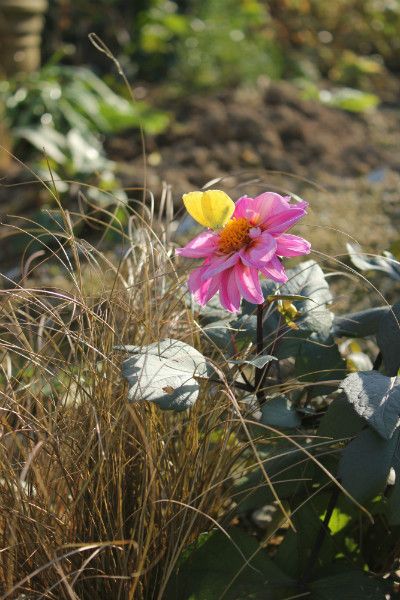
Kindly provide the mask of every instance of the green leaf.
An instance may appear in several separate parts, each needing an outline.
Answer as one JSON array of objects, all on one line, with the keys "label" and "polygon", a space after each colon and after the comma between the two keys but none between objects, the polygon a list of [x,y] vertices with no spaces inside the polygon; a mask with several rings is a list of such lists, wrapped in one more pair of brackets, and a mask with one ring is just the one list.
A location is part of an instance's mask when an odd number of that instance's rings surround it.
[{"label": "green leaf", "polygon": [[383,362],[386,375],[392,376],[396,376],[400,366],[400,302],[393,305],[389,311],[381,319],[377,334],[377,342],[383,357]]},{"label": "green leaf", "polygon": [[74,109],[86,118],[90,119],[90,121],[95,127],[100,132],[107,132],[107,123],[100,113],[100,97],[89,88],[86,82],[76,78],[69,82],[64,92],[65,95]]},{"label": "green leaf", "polygon": [[227,320],[220,320],[218,321],[214,321],[208,324],[203,327],[203,332],[207,338],[209,338],[219,349],[223,351],[229,356],[235,355],[238,351],[235,340],[237,332],[237,329],[233,327]]},{"label": "green leaf", "polygon": [[[308,563],[309,557],[317,536],[321,529],[321,521],[320,516],[322,512],[320,504],[326,506],[327,498],[327,494],[323,494],[315,501],[309,500],[300,509],[293,511],[291,518],[296,530],[297,531],[289,530],[286,535],[284,540],[278,548],[275,560],[276,564],[287,572],[291,576],[297,579],[303,574]],[[336,549],[335,544],[331,536],[326,536],[320,552],[316,560],[315,569],[321,568],[331,564],[336,553]]]},{"label": "green leaf", "polygon": [[166,595],[166,600],[216,600],[222,597],[226,600],[280,600],[294,594],[296,589],[295,584],[284,572],[279,569],[267,555],[265,550],[260,548],[256,539],[248,535],[239,529],[228,529],[228,536],[220,531],[215,531],[199,548],[195,549],[173,574]]},{"label": "green leaf", "polygon": [[[333,319],[333,313],[326,307],[333,299],[321,268],[314,260],[308,260],[287,271],[288,282],[279,286],[279,295],[288,297],[299,296],[304,299],[292,301],[300,313],[300,317],[295,320],[301,331],[314,332],[318,333],[323,337],[329,335]],[[276,331],[279,319],[279,313],[275,310],[265,321],[266,333]],[[277,284],[267,280],[262,283],[263,292],[265,297],[274,295],[277,290]],[[254,306],[244,301],[243,306],[243,314],[254,314]]]},{"label": "green leaf", "polygon": [[353,406],[357,413],[369,423],[382,438],[387,439],[391,438],[395,430],[400,424],[400,377],[387,377],[375,371],[351,373],[340,385],[348,400]]},{"label": "green leaf", "polygon": [[366,503],[383,492],[386,486],[388,476],[399,439],[398,433],[388,440],[383,439],[372,429],[368,428],[364,430],[352,441],[346,447],[342,453],[339,464],[338,475],[344,488],[360,503]]},{"label": "green leaf", "polygon": [[136,106],[138,113],[137,122],[138,120],[138,126],[142,126],[145,131],[152,135],[156,135],[162,133],[168,126],[170,122],[170,116],[166,113],[149,106],[143,102],[141,102]]},{"label": "green leaf", "polygon": [[276,357],[269,355],[263,355],[261,356],[257,356],[253,358],[249,359],[237,360],[229,360],[229,363],[240,365],[249,365],[253,366],[257,368],[262,368],[269,363],[273,361],[277,360]]},{"label": "green leaf", "polygon": [[145,347],[129,346],[119,346],[115,348],[126,351],[134,355],[123,362],[122,373],[129,383],[128,400],[133,402],[147,400],[157,403],[164,410],[182,411],[191,407],[197,399],[199,391],[199,384],[194,377],[207,377],[208,369],[206,361],[202,354],[189,345],[175,339],[166,339]]},{"label": "green leaf", "polygon": [[[278,359],[282,359],[296,356],[301,346],[314,331],[322,341],[328,341],[333,319],[333,313],[329,310],[328,305],[332,299],[328,284],[321,269],[317,263],[311,260],[305,262],[294,268],[287,271],[289,279],[287,283],[278,287],[274,282],[266,280],[262,284],[263,293],[265,297],[273,296],[279,289],[280,296],[295,297],[301,297],[303,300],[293,300],[293,305],[299,313],[296,317],[295,324],[298,330],[294,330],[289,327],[284,327],[283,319],[276,306],[264,319],[263,329],[265,344],[271,344],[274,340],[279,329],[279,343],[273,352]],[[232,324],[243,330],[238,338],[242,340],[243,344],[253,342],[256,336],[256,323],[255,306],[243,300],[242,307],[242,315]]]},{"label": "green leaf", "polygon": [[376,95],[352,88],[343,88],[332,91],[322,90],[319,94],[319,98],[322,103],[334,108],[339,108],[351,112],[363,112],[375,108],[379,103],[379,99]]},{"label": "green leaf", "polygon": [[261,413],[262,413],[260,421],[263,425],[268,425],[279,428],[298,428],[301,424],[301,419],[297,411],[293,407],[287,397],[283,395],[279,395],[272,398],[267,398],[265,403],[261,406]]},{"label": "green leaf", "polygon": [[318,430],[318,436],[332,438],[335,440],[342,440],[353,436],[359,433],[365,425],[364,420],[357,414],[352,405],[349,404],[343,393],[333,400],[325,414],[321,420]]},{"label": "green leaf", "polygon": [[213,309],[211,313],[206,312],[205,316],[206,324],[203,328],[204,334],[214,342],[228,357],[237,355],[243,348],[247,346],[255,340],[255,317],[247,315],[243,315],[233,320],[231,315],[224,319],[215,320],[218,316],[217,311]]},{"label": "green leaf", "polygon": [[389,487],[387,495],[387,504],[385,508],[385,513],[387,517],[389,525],[394,526],[400,526],[400,444],[398,444],[394,454],[392,465],[395,473],[395,484]]},{"label": "green leaf", "polygon": [[98,141],[95,137],[88,133],[85,135],[77,129],[74,128],[69,131],[66,136],[66,141],[73,165],[74,172],[83,173],[92,173],[97,170],[107,168],[109,164],[102,154],[102,148]]},{"label": "green leaf", "polygon": [[368,271],[372,270],[377,271],[381,271],[390,276],[393,280],[398,281],[400,280],[400,263],[390,252],[385,251],[382,256],[364,253],[361,246],[356,243],[347,243],[346,246],[348,253],[353,264],[362,271]]},{"label": "green leaf", "polygon": [[389,311],[389,307],[387,306],[372,308],[362,311],[341,316],[335,316],[333,323],[333,335],[337,337],[341,337],[345,336],[350,337],[364,337],[376,334],[382,317]]},{"label": "green leaf", "polygon": [[82,132],[91,132],[93,126],[91,120],[85,114],[81,114],[71,103],[65,95],[58,101],[58,108],[68,124],[71,128],[75,128]]},{"label": "green leaf", "polygon": [[30,127],[24,127],[16,128],[12,131],[15,137],[27,140],[31,144],[40,152],[45,154],[59,164],[65,163],[67,159],[65,152],[66,146],[64,137],[51,126],[34,126]]},{"label": "green leaf", "polygon": [[150,107],[144,102],[137,102],[133,103],[118,95],[92,72],[88,74],[86,69],[83,75],[83,80],[86,86],[95,97],[97,97],[98,107],[97,115],[95,116],[99,129],[106,133],[115,133],[129,128],[142,126],[148,133],[153,134],[161,133],[169,123],[169,118],[167,114]]},{"label": "green leaf", "polygon": [[[333,338],[329,337],[325,340],[319,338],[318,334],[311,334],[310,339],[305,341],[300,345],[296,359],[295,366],[295,375],[302,382],[310,382],[314,383],[327,381],[342,380],[346,372],[346,365],[340,354],[337,346]],[[334,384],[331,383],[326,385],[316,385],[310,386],[310,393],[311,397],[327,394],[334,389]]]},{"label": "green leaf", "polygon": [[343,512],[340,508],[336,507],[333,511],[331,517],[329,521],[329,529],[332,535],[335,535],[342,531],[351,521],[351,516],[345,512]]},{"label": "green leaf", "polygon": [[323,272],[320,266],[314,260],[309,260],[292,269],[288,270],[288,282],[279,288],[279,294],[297,295],[304,296],[306,300],[298,301],[294,301],[295,306],[301,314],[300,318],[296,320],[296,324],[303,330],[318,333],[324,336],[328,335],[332,324],[333,314],[326,306],[332,301],[331,293]]},{"label": "green leaf", "polygon": [[[310,461],[305,452],[292,446],[281,446],[277,450],[276,446],[266,457],[261,450],[259,453],[263,460],[264,467],[279,497],[286,498],[293,496],[298,490],[304,486],[304,482],[308,479],[308,469]],[[274,497],[262,471],[259,467],[255,467],[235,482],[235,491],[232,498],[237,504],[237,512],[245,513],[259,508],[274,501]],[[261,433],[265,435],[265,430],[258,429]]]},{"label": "green leaf", "polygon": [[227,311],[220,303],[218,295],[215,295],[205,306],[201,307],[197,304],[191,296],[187,296],[190,305],[195,304],[200,313],[200,318],[202,326],[210,324],[217,321],[224,322],[228,325],[228,322],[232,321],[232,314]]},{"label": "green leaf", "polygon": [[392,597],[385,595],[390,593],[390,586],[389,582],[372,576],[365,572],[354,570],[316,580],[310,584],[311,595],[309,596],[310,600],[337,600],[340,598],[344,600],[382,600],[387,597]]}]

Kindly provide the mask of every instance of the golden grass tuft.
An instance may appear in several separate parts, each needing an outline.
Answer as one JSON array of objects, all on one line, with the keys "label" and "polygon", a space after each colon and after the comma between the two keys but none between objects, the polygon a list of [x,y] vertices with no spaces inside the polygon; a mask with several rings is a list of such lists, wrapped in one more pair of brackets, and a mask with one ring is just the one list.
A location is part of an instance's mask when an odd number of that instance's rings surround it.
[{"label": "golden grass tuft", "polygon": [[[168,226],[172,220],[172,203],[166,190],[158,217],[139,202],[122,212],[129,221],[128,234],[121,233],[116,210],[89,209],[83,214],[57,209],[63,221],[58,232],[49,233],[33,223],[9,224],[9,233],[20,237],[22,228],[31,244],[25,254],[19,284],[6,279],[0,294],[0,382],[1,386],[0,489],[0,592],[3,599],[26,594],[28,598],[103,599],[163,598],[168,580],[183,548],[218,519],[229,496],[228,482],[244,446],[239,440],[232,446],[231,432],[239,426],[231,417],[232,406],[224,386],[211,390],[205,385],[194,409],[181,415],[166,413],[147,403],[127,404],[127,391],[120,369],[124,354],[113,347],[118,344],[148,344],[165,337],[178,338],[199,347],[198,328],[184,302],[180,279],[174,264]],[[99,229],[96,245],[78,238],[74,231],[81,224]],[[120,230],[119,254],[102,249],[103,236]]]}]

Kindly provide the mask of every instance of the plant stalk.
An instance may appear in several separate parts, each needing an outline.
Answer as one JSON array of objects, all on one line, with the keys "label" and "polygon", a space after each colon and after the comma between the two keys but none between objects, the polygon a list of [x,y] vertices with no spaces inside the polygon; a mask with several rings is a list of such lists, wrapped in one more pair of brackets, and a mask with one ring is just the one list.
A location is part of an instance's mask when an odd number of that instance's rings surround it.
[{"label": "plant stalk", "polygon": [[[257,315],[256,338],[256,342],[257,356],[262,356],[264,351],[263,319],[265,303],[257,305]],[[266,367],[256,367],[255,371],[254,382],[254,386],[256,391],[256,395],[260,406],[265,402],[265,394],[262,390],[263,381]]]},{"label": "plant stalk", "polygon": [[301,585],[306,585],[310,581],[320,552],[327,533],[330,533],[329,524],[338,499],[339,498],[340,490],[336,485],[332,491],[327,508],[326,514],[316,537],[314,545],[302,577],[300,581]]}]

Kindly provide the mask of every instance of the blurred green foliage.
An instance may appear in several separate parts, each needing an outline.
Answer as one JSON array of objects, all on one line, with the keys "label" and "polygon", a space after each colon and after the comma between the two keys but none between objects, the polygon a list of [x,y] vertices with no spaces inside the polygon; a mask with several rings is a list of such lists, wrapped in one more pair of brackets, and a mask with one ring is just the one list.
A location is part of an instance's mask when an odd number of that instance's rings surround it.
[{"label": "blurred green foliage", "polygon": [[302,97],[307,100],[317,100],[322,103],[333,108],[337,108],[351,112],[363,112],[375,108],[379,103],[379,98],[374,94],[366,92],[353,88],[343,87],[331,90],[323,89],[319,89],[317,85],[304,79],[298,81],[298,86],[303,90]]},{"label": "blurred green foliage", "polygon": [[196,17],[190,18],[188,32],[177,46],[177,61],[172,72],[173,78],[199,87],[217,87],[221,84],[228,85],[253,82],[262,74],[277,80],[284,75],[285,61],[281,50],[270,34],[271,17],[265,7],[257,0],[221,0],[217,3],[212,0],[205,0],[199,5]]},{"label": "blurred green foliage", "polygon": [[[106,135],[119,132],[126,129],[143,127],[148,133],[160,133],[168,124],[168,116],[164,113],[151,108],[144,102],[133,102],[117,94],[88,68],[50,64],[37,72],[25,77],[22,81],[18,79],[0,82],[0,100],[4,108],[4,119],[14,141],[18,156],[35,155],[44,166],[48,176],[47,160],[57,175],[56,179],[89,181],[96,173],[101,178],[96,181],[98,192],[115,192],[118,187],[113,174],[114,163],[107,159],[103,143]],[[65,191],[68,186],[63,180],[58,185],[59,191]]]},{"label": "blurred green foliage", "polygon": [[171,82],[194,87],[220,87],[255,81],[260,75],[275,78],[303,77],[313,81],[325,78],[336,84],[370,91],[378,85],[386,69],[395,71],[400,69],[400,3],[396,0],[337,0],[330,2],[310,0],[136,0],[132,3],[121,0],[100,0],[95,4],[88,0],[59,0],[51,5],[48,21],[49,35],[46,39],[48,55],[63,42],[74,45],[76,53],[73,59],[80,63],[87,61],[104,67],[104,57],[96,56],[87,39],[87,34],[94,29],[117,54],[130,77],[147,81]]}]

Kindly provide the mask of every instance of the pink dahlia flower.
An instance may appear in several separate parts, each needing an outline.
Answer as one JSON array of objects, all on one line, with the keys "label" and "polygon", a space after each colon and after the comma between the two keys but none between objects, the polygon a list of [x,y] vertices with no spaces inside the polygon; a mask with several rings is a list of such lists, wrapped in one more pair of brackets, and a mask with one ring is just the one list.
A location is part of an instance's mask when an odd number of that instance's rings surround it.
[{"label": "pink dahlia flower", "polygon": [[308,205],[305,201],[290,204],[290,197],[284,197],[272,192],[266,192],[254,198],[243,196],[235,204],[232,216],[220,230],[209,229],[199,234],[185,246],[176,250],[176,254],[190,258],[203,259],[202,264],[191,272],[188,281],[189,290],[200,305],[205,305],[218,291],[222,306],[230,312],[235,312],[239,310],[242,297],[253,304],[260,304],[264,301],[259,278],[260,274],[276,282],[284,283],[288,280],[280,257],[292,257],[310,253],[310,243],[301,237],[286,233],[294,224],[306,214]]}]

